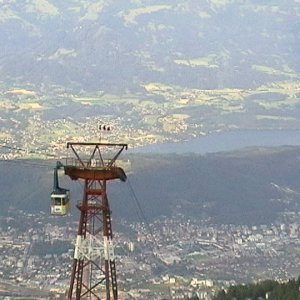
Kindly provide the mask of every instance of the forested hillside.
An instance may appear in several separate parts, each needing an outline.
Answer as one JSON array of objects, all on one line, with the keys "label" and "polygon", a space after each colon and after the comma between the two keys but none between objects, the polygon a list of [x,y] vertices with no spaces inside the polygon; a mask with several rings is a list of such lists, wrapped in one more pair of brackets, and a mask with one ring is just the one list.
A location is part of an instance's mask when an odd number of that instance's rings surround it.
[{"label": "forested hillside", "polygon": [[249,299],[254,300],[260,299],[279,300],[296,300],[300,299],[300,293],[299,289],[300,285],[300,276],[297,280],[293,279],[286,283],[281,283],[274,281],[270,280],[255,284],[243,285],[239,285],[230,287],[226,292],[223,289],[213,300],[230,300],[234,299],[243,300]]},{"label": "forested hillside", "polygon": [[[123,217],[132,220],[138,217],[136,204],[130,189],[131,185],[148,219],[164,215],[170,215],[178,213],[204,218],[211,218],[214,222],[247,224],[273,222],[282,211],[299,211],[300,187],[300,149],[296,147],[284,147],[282,148],[256,148],[240,151],[202,155],[134,155],[126,157],[131,161],[131,168],[127,171],[128,182],[124,183],[119,181],[109,184],[108,189],[113,215],[119,218]],[[29,160],[26,164],[19,162],[1,162],[0,181],[1,193],[0,197],[1,213],[5,213],[10,206],[29,211],[49,211],[49,198],[52,188],[52,169],[56,162],[49,162],[48,167],[44,167],[45,161],[34,162]],[[71,189],[73,213],[76,212],[75,203],[82,198],[82,185],[78,182],[69,180],[66,176],[61,176],[61,185]]]}]

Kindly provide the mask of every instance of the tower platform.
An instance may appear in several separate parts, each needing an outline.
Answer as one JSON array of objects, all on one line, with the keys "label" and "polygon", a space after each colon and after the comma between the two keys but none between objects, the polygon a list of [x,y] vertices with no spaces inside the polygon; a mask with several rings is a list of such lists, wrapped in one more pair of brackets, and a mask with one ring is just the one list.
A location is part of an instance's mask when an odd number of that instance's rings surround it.
[{"label": "tower platform", "polygon": [[122,168],[113,166],[109,167],[82,167],[70,165],[66,165],[65,167],[64,165],[65,175],[69,176],[72,180],[84,179],[89,180],[110,180],[119,179],[124,182],[126,181],[127,177],[123,169]]}]

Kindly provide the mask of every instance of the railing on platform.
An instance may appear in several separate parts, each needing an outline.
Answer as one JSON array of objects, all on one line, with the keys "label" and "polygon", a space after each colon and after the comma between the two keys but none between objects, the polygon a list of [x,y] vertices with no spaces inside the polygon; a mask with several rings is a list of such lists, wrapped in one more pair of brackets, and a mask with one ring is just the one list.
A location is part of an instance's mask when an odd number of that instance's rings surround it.
[{"label": "railing on platform", "polygon": [[[68,166],[72,166],[80,168],[85,167],[90,168],[94,168],[101,169],[105,168],[110,165],[111,161],[112,160],[89,159],[91,160],[85,159],[87,160],[80,160],[76,158],[66,158],[66,165]],[[115,166],[115,164],[111,165],[114,166]]]},{"label": "railing on platform", "polygon": [[82,200],[78,200],[80,201],[77,201],[77,205],[76,205],[78,209],[86,211],[86,210],[95,209],[103,209],[103,205],[98,201],[92,200],[88,200],[85,204]]}]

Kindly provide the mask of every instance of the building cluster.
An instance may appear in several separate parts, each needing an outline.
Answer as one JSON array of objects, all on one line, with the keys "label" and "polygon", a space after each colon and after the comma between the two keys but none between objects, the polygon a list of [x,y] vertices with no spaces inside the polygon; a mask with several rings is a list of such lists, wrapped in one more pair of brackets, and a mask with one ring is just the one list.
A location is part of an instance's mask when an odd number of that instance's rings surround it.
[{"label": "building cluster", "polygon": [[[130,106],[130,110],[125,104],[117,109],[113,104],[109,105],[109,111],[105,114],[106,107],[96,108],[91,112],[91,106],[82,106],[74,113],[68,109],[70,105],[38,99],[35,100],[41,104],[46,103],[48,109],[32,109],[30,105],[28,109],[20,109],[22,102],[27,103],[25,98],[19,98],[7,100],[10,103],[14,103],[14,107],[3,111],[0,115],[0,121],[2,125],[2,129],[0,137],[0,143],[3,147],[0,155],[0,159],[35,158],[49,158],[49,154],[66,157],[66,141],[73,141],[81,142],[88,141],[98,141],[123,142],[129,144],[131,148],[140,147],[146,145],[164,142],[177,141],[182,134],[187,139],[187,128],[194,128],[191,136],[196,136],[197,130],[192,126],[187,127],[187,122],[172,115],[164,118],[160,118],[161,115],[167,115],[168,107],[149,101],[153,105]],[[99,130],[99,125],[109,125],[110,131]],[[74,103],[70,94],[68,98],[62,98],[67,102]],[[50,108],[51,104],[56,107],[55,112]],[[57,113],[58,109],[55,105],[60,105],[59,114]],[[96,109],[99,109],[99,114],[96,113]],[[110,110],[117,111],[108,113]],[[172,130],[168,130],[169,126]]]},{"label": "building cluster", "polygon": [[41,120],[38,116],[28,120],[30,124],[26,128],[21,122],[17,122],[14,130],[11,129],[3,130],[2,134],[6,137],[1,139],[2,150],[0,154],[0,159],[10,160],[24,158],[39,158],[43,159],[51,157],[65,157],[67,153],[66,143],[70,141],[83,142],[105,142],[116,143],[121,141],[130,145],[130,148],[136,148],[148,145],[162,142],[176,140],[159,133],[152,133],[145,129],[137,129],[132,126],[124,126],[124,122],[118,119],[109,121],[113,129],[108,132],[99,132],[98,127],[99,120],[96,118],[92,118],[82,121],[75,121],[71,118],[58,120],[46,121]]},{"label": "building cluster", "polygon": [[[139,222],[134,224],[124,220],[119,220],[121,231],[116,231],[114,237],[119,289],[121,299],[184,299],[196,295],[201,299],[210,299],[220,289],[234,284],[269,279],[284,281],[299,275],[297,268],[300,262],[298,253],[300,248],[300,214],[291,212],[283,215],[281,220],[271,225],[244,226],[240,225],[218,225],[205,221],[191,219],[179,214],[169,218],[165,217],[156,220],[150,224]],[[45,213],[31,214],[12,209],[7,216],[0,217],[0,276],[0,296],[1,286],[10,284],[22,288],[22,293],[27,289],[34,289],[45,293],[49,292],[63,296],[69,285],[71,267],[77,223],[72,216],[60,218],[49,216]]]}]

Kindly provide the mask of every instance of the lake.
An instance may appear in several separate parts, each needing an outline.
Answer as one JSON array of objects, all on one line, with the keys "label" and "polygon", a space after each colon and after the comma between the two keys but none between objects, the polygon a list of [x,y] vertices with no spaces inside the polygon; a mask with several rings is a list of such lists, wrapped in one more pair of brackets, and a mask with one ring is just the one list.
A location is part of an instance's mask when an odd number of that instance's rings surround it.
[{"label": "lake", "polygon": [[186,142],[176,143],[168,143],[149,145],[130,150],[130,151],[141,153],[175,153],[179,154],[188,153],[197,153],[201,154],[241,149],[246,147],[261,146],[268,146],[273,147],[287,145],[300,146],[300,130],[261,130],[238,130],[232,131],[211,134],[206,136],[199,137]]}]

